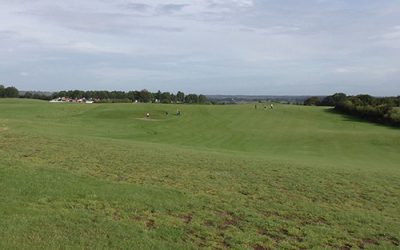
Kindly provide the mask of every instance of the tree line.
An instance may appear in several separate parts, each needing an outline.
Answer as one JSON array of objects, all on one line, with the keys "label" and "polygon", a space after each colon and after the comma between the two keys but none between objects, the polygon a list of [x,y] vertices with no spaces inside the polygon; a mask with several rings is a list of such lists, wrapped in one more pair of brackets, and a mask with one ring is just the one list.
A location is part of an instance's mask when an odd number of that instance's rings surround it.
[{"label": "tree line", "polygon": [[322,98],[313,96],[304,101],[304,105],[325,106],[333,106],[336,111],[360,118],[374,122],[390,125],[400,126],[400,96],[394,97],[375,97],[368,95],[364,95],[348,96],[342,93],[336,93],[336,94]]},{"label": "tree line", "polygon": [[167,103],[177,103],[200,104],[205,104],[209,102],[205,95],[189,94],[186,95],[184,92],[178,91],[176,94],[168,92],[151,92],[145,89],[140,91],[130,91],[126,92],[124,91],[86,91],[76,90],[64,91],[56,92],[52,94],[52,98],[65,97],[75,99],[85,98],[86,99],[93,99],[99,102],[136,102],[148,103],[152,102]]},{"label": "tree line", "polygon": [[151,92],[145,89],[138,91],[90,91],[74,90],[54,92],[50,95],[39,92],[24,92],[24,94],[20,95],[18,90],[14,87],[5,87],[0,84],[0,97],[17,98],[23,98],[47,100],[59,98],[63,97],[73,99],[82,99],[82,98],[95,100],[96,102],[107,103],[139,102],[146,103],[154,102],[165,103],[176,103],[199,104],[207,104],[210,102],[205,95],[189,94],[179,91],[176,94],[168,92]]},{"label": "tree line", "polygon": [[13,87],[6,87],[2,85],[0,85],[0,98],[18,98],[19,96],[19,92],[17,88]]}]

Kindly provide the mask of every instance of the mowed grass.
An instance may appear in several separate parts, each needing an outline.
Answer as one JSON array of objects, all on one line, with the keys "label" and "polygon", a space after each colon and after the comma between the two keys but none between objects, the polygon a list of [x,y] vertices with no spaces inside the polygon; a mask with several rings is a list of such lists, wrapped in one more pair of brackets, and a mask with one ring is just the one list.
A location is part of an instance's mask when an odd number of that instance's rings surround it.
[{"label": "mowed grass", "polygon": [[[167,249],[227,248],[248,249],[372,248],[397,249],[400,243],[400,129],[367,123],[334,113],[327,108],[279,105],[273,110],[265,110],[260,104],[256,111],[253,105],[209,106],[139,104],[54,104],[38,101],[9,99],[0,101],[0,248],[48,248],[108,248]],[[174,116],[178,108],[183,116]],[[143,118],[148,111],[151,115],[150,119]]]}]

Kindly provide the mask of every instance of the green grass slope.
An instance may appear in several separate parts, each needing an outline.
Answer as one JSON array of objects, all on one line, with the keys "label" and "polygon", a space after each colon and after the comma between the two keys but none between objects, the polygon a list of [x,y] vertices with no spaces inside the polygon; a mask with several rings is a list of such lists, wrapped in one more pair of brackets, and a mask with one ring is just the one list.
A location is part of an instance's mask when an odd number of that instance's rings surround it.
[{"label": "green grass slope", "polygon": [[[363,122],[333,113],[326,108],[279,105],[273,110],[255,109],[253,105],[217,106],[133,104],[54,104],[38,101],[9,99],[0,101],[0,248],[48,248],[118,248],[163,249],[232,248],[249,249],[370,248],[397,249],[400,242],[400,130]],[[178,108],[183,116],[174,116]],[[151,119],[143,118],[148,111]]]}]

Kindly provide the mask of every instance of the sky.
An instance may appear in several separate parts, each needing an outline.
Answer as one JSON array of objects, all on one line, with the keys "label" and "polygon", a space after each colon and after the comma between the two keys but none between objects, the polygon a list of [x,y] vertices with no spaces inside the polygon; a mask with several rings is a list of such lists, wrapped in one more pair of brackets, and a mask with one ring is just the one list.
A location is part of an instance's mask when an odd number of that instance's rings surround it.
[{"label": "sky", "polygon": [[22,90],[43,90],[50,91],[76,89],[89,90],[120,90],[181,91],[202,94],[285,95],[324,95],[342,92],[349,94],[400,95],[400,1],[378,0],[148,0],[0,0],[0,84],[14,86]]}]

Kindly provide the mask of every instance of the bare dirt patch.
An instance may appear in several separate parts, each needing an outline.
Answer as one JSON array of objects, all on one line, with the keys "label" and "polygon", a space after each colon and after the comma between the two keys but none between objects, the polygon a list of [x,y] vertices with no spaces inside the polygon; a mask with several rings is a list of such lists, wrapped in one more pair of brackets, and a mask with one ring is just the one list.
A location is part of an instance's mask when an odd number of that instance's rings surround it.
[{"label": "bare dirt patch", "polygon": [[9,130],[8,129],[8,126],[7,128],[6,124],[8,120],[0,120],[0,132],[5,131]]},{"label": "bare dirt patch", "polygon": [[241,220],[241,218],[230,212],[223,212],[219,214],[223,219],[222,224],[220,224],[218,228],[222,230],[224,230],[231,226],[236,227],[237,227]]},{"label": "bare dirt patch", "polygon": [[150,219],[145,222],[145,226],[149,229],[154,229],[155,227],[155,221],[152,219]]},{"label": "bare dirt patch", "polygon": [[152,122],[163,121],[159,119],[147,118],[136,118],[137,120],[146,121]]},{"label": "bare dirt patch", "polygon": [[180,217],[186,225],[187,224],[188,224],[192,221],[193,217],[191,214],[183,214],[185,215],[181,215]]},{"label": "bare dirt patch", "polygon": [[0,132],[7,131],[8,129],[8,127],[0,127]]},{"label": "bare dirt patch", "polygon": [[253,249],[256,250],[267,250],[269,249],[265,247],[258,244],[257,244],[253,246]]},{"label": "bare dirt patch", "polygon": [[375,246],[379,245],[379,242],[375,239],[368,238],[364,238],[359,245],[360,250],[361,249],[365,249],[366,246],[371,245],[377,245]]},{"label": "bare dirt patch", "polygon": [[348,250],[352,249],[353,246],[350,244],[347,243],[345,244],[338,249],[342,250]]}]

